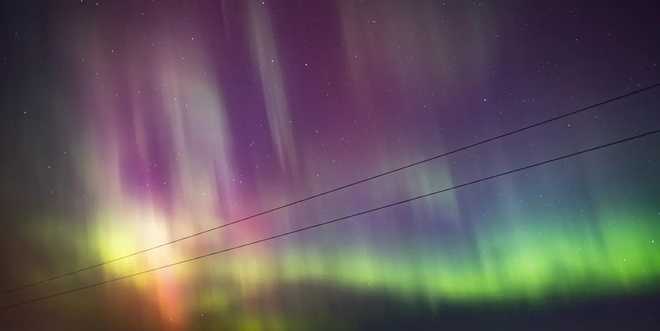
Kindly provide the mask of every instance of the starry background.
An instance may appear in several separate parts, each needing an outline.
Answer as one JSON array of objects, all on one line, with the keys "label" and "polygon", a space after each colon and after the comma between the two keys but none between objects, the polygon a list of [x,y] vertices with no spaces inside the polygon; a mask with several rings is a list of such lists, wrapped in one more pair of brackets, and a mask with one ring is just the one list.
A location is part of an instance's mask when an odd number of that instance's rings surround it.
[{"label": "starry background", "polygon": [[[654,1],[605,2],[453,1],[82,1],[3,1],[0,28],[1,105],[0,174],[0,285],[9,289],[137,251],[498,134],[653,84],[660,80],[660,11]],[[3,312],[2,323],[8,330],[154,330],[465,329],[649,329],[656,323],[660,276],[660,137],[651,137],[228,253]],[[587,112],[296,206],[98,268],[21,291],[1,294],[3,306],[148,269],[475,179],[660,127],[660,89],[654,89]]]}]

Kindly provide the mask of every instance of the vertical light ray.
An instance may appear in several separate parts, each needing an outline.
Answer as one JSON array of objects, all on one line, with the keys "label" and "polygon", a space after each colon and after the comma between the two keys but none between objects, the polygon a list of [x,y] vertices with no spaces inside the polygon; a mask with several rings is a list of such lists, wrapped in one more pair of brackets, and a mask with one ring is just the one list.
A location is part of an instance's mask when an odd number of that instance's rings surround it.
[{"label": "vertical light ray", "polygon": [[266,6],[254,1],[248,1],[249,18],[248,22],[251,33],[251,42],[254,59],[257,64],[262,87],[265,107],[272,140],[280,166],[283,170],[295,172],[297,164],[296,147],[291,126],[291,117],[288,107],[287,99],[286,82],[282,73],[283,61],[278,54],[276,42],[274,35],[274,29]]}]

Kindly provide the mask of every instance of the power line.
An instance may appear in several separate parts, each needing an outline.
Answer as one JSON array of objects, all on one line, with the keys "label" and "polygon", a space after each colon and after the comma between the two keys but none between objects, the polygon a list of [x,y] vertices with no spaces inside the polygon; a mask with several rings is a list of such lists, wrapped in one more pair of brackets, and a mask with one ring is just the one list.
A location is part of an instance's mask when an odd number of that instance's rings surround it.
[{"label": "power line", "polygon": [[268,241],[285,237],[290,235],[320,227],[389,208],[397,206],[421,199],[429,197],[445,192],[454,190],[526,170],[562,160],[567,159],[591,152],[603,149],[627,142],[639,139],[660,133],[660,129],[657,129],[614,141],[578,151],[543,161],[532,163],[522,167],[517,168],[442,189],[419,195],[406,199],[365,210],[312,225],[303,227],[293,230],[216,251],[157,267],[96,283],[59,292],[45,296],[35,298],[4,306],[0,308],[3,311],[65,295],[100,286],[179,265],[195,261]]},{"label": "power line", "polygon": [[336,192],[413,167],[460,152],[519,133],[537,127],[568,117],[591,110],[596,108],[655,88],[660,87],[660,83],[657,83],[593,104],[538,122],[463,146],[450,151],[439,154],[389,170],[346,184],[265,210],[204,230],[128,254],[104,261],[85,267],[31,283],[26,284],[3,291],[3,294],[7,294],[46,283],[63,278],[85,271],[93,269],[144,253],[217,230],[286,208],[320,197]]}]

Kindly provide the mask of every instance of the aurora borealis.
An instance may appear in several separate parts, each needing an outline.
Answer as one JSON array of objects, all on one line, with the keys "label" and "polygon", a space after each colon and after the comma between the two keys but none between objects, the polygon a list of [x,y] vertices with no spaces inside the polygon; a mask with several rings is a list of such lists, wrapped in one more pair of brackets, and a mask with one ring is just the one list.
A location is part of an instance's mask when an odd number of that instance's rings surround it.
[{"label": "aurora borealis", "polygon": [[[199,1],[19,1],[2,5],[2,125],[0,202],[3,210],[0,285],[9,290],[124,256],[425,158],[649,86],[660,81],[659,10],[652,1],[608,2],[366,1],[225,0]],[[660,88],[654,88],[569,117],[227,227],[34,286],[1,294],[3,307],[111,280],[105,284],[14,308],[0,317],[8,330],[172,330],[555,329],[648,329],[657,323],[660,292],[660,136],[654,135],[299,233],[122,280],[115,279],[455,185],[659,128]]]}]

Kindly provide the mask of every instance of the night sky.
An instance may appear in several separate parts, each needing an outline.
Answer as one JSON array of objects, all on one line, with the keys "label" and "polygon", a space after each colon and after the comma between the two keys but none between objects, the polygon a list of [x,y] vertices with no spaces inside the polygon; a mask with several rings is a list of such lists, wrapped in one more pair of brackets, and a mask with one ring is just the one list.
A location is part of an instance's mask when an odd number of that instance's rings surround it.
[{"label": "night sky", "polygon": [[34,1],[2,1],[0,27],[0,290],[0,329],[15,330],[531,330],[652,330],[660,321],[660,133],[298,233],[88,289],[68,291],[221,250],[643,133],[660,129],[660,86],[559,120],[299,204],[127,258],[19,290],[14,289],[149,248],[315,194],[659,83],[660,79],[660,6],[654,1],[425,1],[237,0],[193,1],[82,0]]}]

